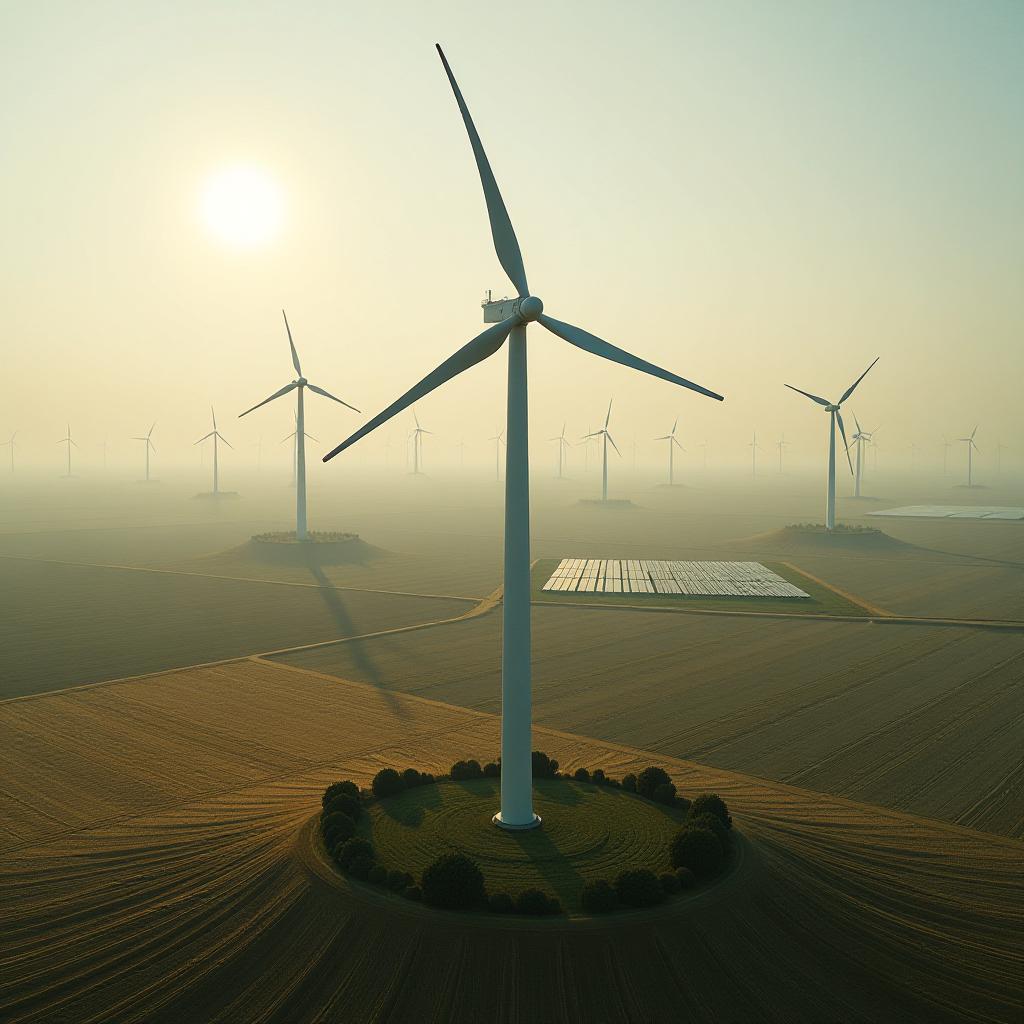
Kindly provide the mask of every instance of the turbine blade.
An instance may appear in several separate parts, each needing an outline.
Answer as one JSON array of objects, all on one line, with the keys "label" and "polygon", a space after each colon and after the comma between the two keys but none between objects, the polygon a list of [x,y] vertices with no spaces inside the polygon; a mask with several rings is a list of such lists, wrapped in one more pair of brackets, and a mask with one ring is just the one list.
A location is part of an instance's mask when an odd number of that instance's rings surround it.
[{"label": "turbine blade", "polygon": [[304,432],[304,437],[318,444],[321,443],[315,437],[309,434]]},{"label": "turbine blade", "polygon": [[616,443],[614,441],[613,437],[607,432],[607,437],[609,442],[611,443],[617,454],[621,457],[621,453],[617,447]]},{"label": "turbine blade", "polygon": [[979,425],[976,425],[970,436],[972,440],[973,440]]},{"label": "turbine blade", "polygon": [[674,440],[671,434],[654,438],[654,440],[658,441],[663,440]]},{"label": "turbine blade", "polygon": [[288,440],[294,437],[295,436],[295,432],[293,430],[293,432],[282,439],[279,443],[283,443]]},{"label": "turbine blade", "polygon": [[360,414],[360,410],[346,402],[339,399],[325,390],[313,384],[307,384],[307,387],[312,391],[318,394],[333,400]]},{"label": "turbine blade", "polygon": [[394,402],[330,452],[322,460],[328,461],[394,416],[454,377],[492,355],[502,346],[511,330],[518,322],[518,317],[511,317],[486,330],[456,352]]},{"label": "turbine blade", "polygon": [[495,251],[500,263],[522,298],[529,295],[527,280],[519,245],[506,208],[478,134],[461,92],[441,47],[437,44],[437,50],[442,62],[464,122],[475,158],[484,193]]},{"label": "turbine blade", "polygon": [[835,415],[840,429],[845,447],[851,474],[853,474],[853,465],[849,450],[849,444],[846,437],[844,425],[841,413],[837,408]]},{"label": "turbine blade", "polygon": [[146,436],[150,437],[152,433],[155,428],[155,422],[157,421],[154,421],[149,431]]},{"label": "turbine blade", "polygon": [[217,427],[215,413],[214,408],[211,404],[211,409],[212,423],[214,431],[216,431]]},{"label": "turbine blade", "polygon": [[282,308],[282,313],[284,320],[288,337],[293,365],[299,377],[301,377],[302,373],[299,358],[295,347],[293,341],[285,311]]},{"label": "turbine blade", "polygon": [[612,406],[612,400],[610,400],[606,416],[605,425],[604,425],[606,430],[609,424],[610,418],[610,414]]},{"label": "turbine blade", "polygon": [[673,436],[671,439],[674,444],[682,450],[685,451],[685,450],[679,441]]},{"label": "turbine blade", "polygon": [[672,429],[670,432],[671,435],[674,435],[676,431],[678,423],[678,416],[674,421]]},{"label": "turbine blade", "polygon": [[214,432],[212,432],[202,437],[194,443],[194,446],[199,444],[206,440],[212,436],[214,436]]},{"label": "turbine blade", "polygon": [[146,440],[149,447],[150,448],[155,452],[156,452],[155,446],[149,438],[147,436]]},{"label": "turbine blade", "polygon": [[559,321],[543,313],[538,320],[552,333],[573,345],[590,353],[638,370],[659,378],[695,391],[706,396],[720,401],[724,400],[722,396],[674,374],[625,351],[573,325]]},{"label": "turbine blade", "polygon": [[830,404],[826,400],[802,390],[791,385],[785,384],[784,386],[801,394],[822,406],[826,407]]},{"label": "turbine blade", "polygon": [[295,389],[298,385],[292,382],[251,408],[240,414],[238,418],[241,418],[258,408],[286,394]]},{"label": "turbine blade", "polygon": [[233,449],[233,444],[232,446],[228,440],[218,433],[216,435],[219,439],[221,441],[225,444],[230,448]]},{"label": "turbine blade", "polygon": [[861,434],[862,430],[860,426],[856,416],[854,415],[855,426],[856,428],[857,434]]},{"label": "turbine blade", "polygon": [[876,357],[874,361],[869,366],[847,390],[842,396],[837,404],[840,405],[848,399],[873,366],[877,363],[880,357]]}]

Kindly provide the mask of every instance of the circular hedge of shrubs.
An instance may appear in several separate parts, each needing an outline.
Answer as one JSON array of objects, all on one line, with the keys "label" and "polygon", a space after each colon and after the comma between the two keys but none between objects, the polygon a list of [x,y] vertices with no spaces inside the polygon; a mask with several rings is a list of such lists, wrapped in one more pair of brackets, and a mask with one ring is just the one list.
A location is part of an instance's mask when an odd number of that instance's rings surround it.
[{"label": "circular hedge of shrubs", "polygon": [[[526,889],[514,896],[504,892],[487,893],[483,872],[473,858],[460,851],[445,852],[424,870],[418,882],[410,872],[377,863],[375,850],[368,840],[355,835],[356,823],[368,802],[389,798],[413,787],[435,784],[439,779],[410,767],[402,771],[387,767],[375,774],[368,792],[349,779],[328,785],[323,794],[320,833],[326,848],[342,873],[437,908],[535,916],[558,914],[563,911],[558,897],[537,889]],[[587,914],[605,914],[619,909],[651,907],[719,872],[730,856],[732,820],[725,802],[716,794],[702,794],[691,801],[680,795],[663,767],[649,766],[636,775],[628,774],[618,781],[599,769],[578,768],[570,778],[582,783],[620,788],[654,802],[686,812],[686,819],[667,846],[666,863],[671,869],[658,874],[646,868],[625,869],[614,879],[595,879],[584,884],[580,905]],[[500,761],[484,764],[472,759],[455,762],[448,777],[455,782],[500,777]],[[532,752],[533,778],[569,778],[560,774],[558,762],[539,751]]]}]

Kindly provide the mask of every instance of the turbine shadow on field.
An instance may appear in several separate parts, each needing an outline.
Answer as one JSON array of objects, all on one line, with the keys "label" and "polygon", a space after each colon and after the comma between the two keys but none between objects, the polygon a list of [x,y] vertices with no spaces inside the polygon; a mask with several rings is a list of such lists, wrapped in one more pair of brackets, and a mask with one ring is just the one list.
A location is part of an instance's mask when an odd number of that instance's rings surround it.
[{"label": "turbine shadow on field", "polygon": [[506,833],[509,841],[515,843],[532,862],[534,867],[542,874],[563,905],[571,905],[578,897],[583,885],[583,877],[574,869],[569,870],[569,860],[565,858],[543,826],[529,831]]},{"label": "turbine shadow on field", "polygon": [[415,802],[411,804],[403,801],[389,800],[383,800],[378,803],[382,812],[400,824],[409,827],[418,827],[424,819],[426,810],[439,807],[442,803],[441,796],[436,785],[428,785],[415,788]]}]

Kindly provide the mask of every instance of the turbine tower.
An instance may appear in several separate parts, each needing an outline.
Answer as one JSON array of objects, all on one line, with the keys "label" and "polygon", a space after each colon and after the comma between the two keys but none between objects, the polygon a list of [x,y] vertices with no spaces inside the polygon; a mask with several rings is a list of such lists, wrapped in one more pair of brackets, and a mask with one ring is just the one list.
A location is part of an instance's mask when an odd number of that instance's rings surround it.
[{"label": "turbine tower", "polygon": [[151,440],[151,435],[155,427],[155,420],[146,436],[138,436],[131,439],[144,442],[145,456],[145,482],[150,482],[150,451],[155,452],[155,447]]},{"label": "turbine tower", "polygon": [[[681,451],[685,451],[680,443],[675,436],[678,423],[678,417],[677,417],[669,434],[653,439],[657,441],[666,441],[668,448],[668,463],[669,467],[668,480],[669,486],[674,486],[674,450],[677,446]],[[634,455],[635,453],[635,443],[634,445]]]},{"label": "turbine tower", "polygon": [[967,487],[972,487],[973,450],[979,450],[974,440],[978,428],[977,424],[969,437],[960,438],[959,441],[967,443]]},{"label": "turbine tower", "polygon": [[[297,487],[298,445],[298,433],[297,429],[281,439],[280,444],[283,444],[285,441],[292,440],[293,455],[292,462],[292,477],[290,483],[290,487]],[[319,443],[317,439],[305,431],[304,438],[311,440],[315,443]],[[297,428],[297,415],[293,414],[293,418]]]},{"label": "turbine tower", "polygon": [[296,486],[296,537],[298,541],[308,540],[307,516],[305,450],[304,411],[304,390],[308,387],[310,391],[334,401],[356,412],[359,410],[319,387],[310,383],[302,374],[300,362],[294,344],[285,312],[281,310],[287,332],[293,366],[297,374],[297,378],[239,416],[241,418],[264,405],[294,390],[297,390],[295,446]]},{"label": "turbine tower", "polygon": [[500,481],[500,452],[501,446],[504,442],[504,430],[500,430],[497,434],[488,439],[495,442],[495,450],[496,460],[495,464],[496,470],[496,481]]},{"label": "turbine tower", "polygon": [[17,432],[16,430],[7,442],[3,442],[1,446],[10,446],[10,471],[13,475],[15,467],[15,440]]},{"label": "turbine tower", "polygon": [[864,458],[863,451],[865,444],[871,443],[875,431],[869,432],[862,429],[856,416],[854,416],[856,431],[852,438],[856,446],[855,484],[854,497],[860,498],[863,472]]},{"label": "turbine tower", "polygon": [[784,434],[776,444],[779,454],[779,472],[783,473],[783,465],[784,447],[790,443],[785,441]]},{"label": "turbine tower", "polygon": [[748,445],[751,449],[752,459],[752,477],[756,478],[756,454],[758,450],[762,450],[760,445],[758,445],[756,437],[756,430],[753,431],[752,440]]},{"label": "turbine tower", "polygon": [[443,52],[437,48],[465,126],[481,180],[497,258],[516,289],[516,299],[485,306],[485,322],[492,324],[326,456],[329,460],[429,392],[498,351],[509,339],[507,398],[504,584],[503,613],[501,758],[501,806],[493,821],[509,829],[528,829],[541,824],[532,807],[531,714],[530,547],[527,363],[527,326],[536,322],[560,339],[584,351],[631,367],[721,401],[721,396],[624,351],[579,328],[546,315],[541,299],[531,294],[517,238],[472,118]]},{"label": "turbine tower", "polygon": [[213,487],[212,494],[215,496],[219,495],[219,459],[218,442],[223,441],[230,449],[234,447],[219,432],[217,428],[215,413],[213,406],[211,404],[212,431],[195,442],[194,445],[198,445],[212,437],[213,439]]},{"label": "turbine tower", "polygon": [[412,471],[413,475],[421,475],[422,447],[422,435],[433,433],[421,427],[415,408],[413,412],[415,424],[415,428],[411,435],[413,448],[413,459],[414,467]]},{"label": "turbine tower", "polygon": [[844,393],[837,403],[833,403],[788,384],[784,386],[803,395],[826,409],[830,415],[826,509],[826,529],[830,531],[835,527],[835,431],[837,421],[843,440],[852,475],[853,467],[840,409],[841,405],[848,399],[880,357],[876,358],[870,365]]},{"label": "turbine tower", "polygon": [[603,503],[608,501],[608,444],[610,443],[621,458],[621,454],[608,429],[612,404],[610,399],[604,426],[601,430],[586,435],[584,441],[601,437],[602,447],[602,490],[601,499]]},{"label": "turbine tower", "polygon": [[72,447],[78,448],[78,444],[72,440],[70,426],[68,423],[66,437],[57,442],[59,444],[67,444],[67,471],[64,478],[71,478],[72,474],[72,466],[71,451]]},{"label": "turbine tower", "polygon": [[566,423],[563,421],[563,429],[559,436],[549,439],[549,441],[558,443],[558,470],[557,479],[563,479],[563,466],[564,454],[569,445],[569,443],[565,437]]}]

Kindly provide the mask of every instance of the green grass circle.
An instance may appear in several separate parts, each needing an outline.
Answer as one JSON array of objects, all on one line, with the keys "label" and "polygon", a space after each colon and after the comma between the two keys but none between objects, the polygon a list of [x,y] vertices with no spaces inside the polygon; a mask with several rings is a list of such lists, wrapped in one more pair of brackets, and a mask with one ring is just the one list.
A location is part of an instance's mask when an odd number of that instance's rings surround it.
[{"label": "green grass circle", "polygon": [[373,843],[379,864],[411,872],[418,881],[424,869],[443,853],[455,850],[470,854],[481,866],[489,893],[506,891],[513,897],[526,888],[537,888],[559,897],[565,910],[579,911],[581,890],[587,881],[602,878],[612,881],[624,870],[645,867],[657,873],[670,870],[667,845],[686,817],[683,811],[667,808],[618,789],[560,779],[534,781],[534,809],[544,820],[541,828],[523,832],[504,831],[490,821],[499,806],[499,780],[484,779],[465,782],[445,781],[415,788],[371,804],[359,822],[357,833]]}]

